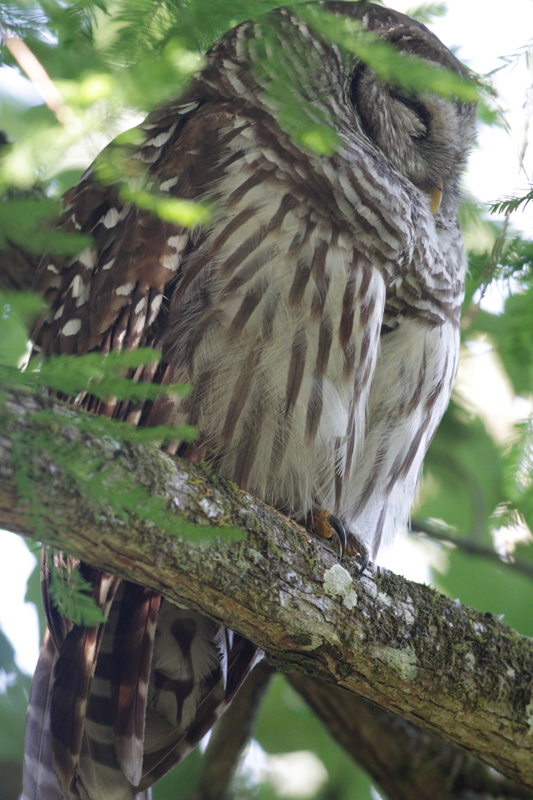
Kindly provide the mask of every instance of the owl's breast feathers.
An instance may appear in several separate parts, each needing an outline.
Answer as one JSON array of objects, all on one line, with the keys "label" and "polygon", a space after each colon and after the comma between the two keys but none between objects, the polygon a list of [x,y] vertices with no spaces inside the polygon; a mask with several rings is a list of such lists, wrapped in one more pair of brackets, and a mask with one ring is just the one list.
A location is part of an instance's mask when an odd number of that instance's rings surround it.
[{"label": "owl's breast feathers", "polygon": [[[269,503],[302,520],[316,508],[335,514],[376,553],[381,543],[390,542],[407,520],[424,454],[448,402],[457,366],[459,310],[463,294],[465,259],[456,216],[458,176],[470,134],[464,105],[424,97],[424,108],[378,84],[364,65],[352,64],[291,11],[281,9],[269,17],[282,44],[295,104],[333,125],[340,145],[335,153],[322,156],[300,145],[281,127],[267,72],[256,69],[253,57],[262,40],[264,21],[241,25],[216,44],[187,96],[154,112],[140,128],[142,145],[112,145],[65,198],[64,229],[89,233],[94,243],[72,259],[43,259],[35,284],[51,304],[49,312],[34,330],[35,346],[45,354],[119,351],[146,345],[162,350],[162,362],[137,369],[136,380],[162,383],[189,382],[194,388],[187,400],[104,403],[89,395],[76,399],[87,409],[142,425],[192,423],[199,431],[196,453],[212,459],[221,473]],[[109,621],[91,630],[66,624],[47,599],[48,629],[32,690],[26,740],[24,800],[130,800],[180,760],[197,743],[227,705],[259,655],[254,645],[196,613],[180,609],[149,591],[70,562],[93,582],[95,600]],[[394,26],[412,26],[425,57],[445,64],[448,51],[421,25],[377,6],[335,2],[324,6],[394,40]],[[168,221],[124,199],[125,191],[141,187],[160,196],[207,203],[210,222],[190,228]],[[101,166],[106,160],[124,176],[121,187],[101,183]],[[48,597],[49,566],[44,560],[44,594]],[[457,126],[466,141],[453,143]],[[435,186],[443,199],[437,211]]]}]

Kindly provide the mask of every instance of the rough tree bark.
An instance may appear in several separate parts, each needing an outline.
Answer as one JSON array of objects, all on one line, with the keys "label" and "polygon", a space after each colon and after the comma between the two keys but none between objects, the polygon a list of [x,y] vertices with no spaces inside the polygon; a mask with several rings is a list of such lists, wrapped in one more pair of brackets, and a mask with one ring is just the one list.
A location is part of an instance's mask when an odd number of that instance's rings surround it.
[{"label": "rough tree bark", "polygon": [[[512,631],[493,617],[459,605],[426,586],[415,584],[379,568],[371,568],[360,578],[348,561],[341,567],[336,553],[295,524],[205,468],[175,459],[156,449],[88,435],[76,428],[74,412],[48,399],[8,391],[0,447],[0,525],[25,536],[39,538],[98,567],[147,586],[219,620],[261,646],[280,670],[307,675],[356,693],[474,755],[525,787],[533,788],[533,641]],[[103,501],[96,509],[71,476],[56,464],[43,442],[75,439],[89,461],[99,459],[99,470],[111,465],[114,478],[164,501],[167,520],[185,520],[213,528],[230,525],[242,528],[246,537],[239,541],[220,541],[211,546],[179,538],[135,514],[119,514]],[[21,460],[25,461],[26,501],[17,500]],[[52,421],[34,415],[45,408],[52,412]]]}]

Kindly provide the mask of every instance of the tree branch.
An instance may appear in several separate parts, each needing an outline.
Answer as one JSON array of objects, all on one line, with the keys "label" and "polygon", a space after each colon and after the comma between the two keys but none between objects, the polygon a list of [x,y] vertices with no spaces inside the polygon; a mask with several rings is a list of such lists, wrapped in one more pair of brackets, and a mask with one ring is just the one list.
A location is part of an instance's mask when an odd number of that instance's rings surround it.
[{"label": "tree branch", "polygon": [[525,575],[530,578],[533,578],[533,564],[510,556],[502,556],[495,549],[480,544],[467,536],[455,536],[446,529],[440,529],[436,526],[428,522],[415,519],[411,519],[411,532],[415,535],[420,533],[423,537],[449,544],[454,546],[466,553],[488,559],[492,561],[496,561],[501,565]]},{"label": "tree branch", "polygon": [[[507,776],[533,789],[533,644],[491,616],[459,605],[426,586],[418,585],[374,566],[358,579],[348,560],[341,569],[336,554],[297,525],[203,467],[176,460],[156,449],[75,431],[88,463],[99,458],[100,468],[111,463],[114,476],[123,476],[129,487],[161,499],[166,505],[165,521],[191,521],[203,527],[237,526],[245,531],[246,539],[211,546],[178,538],[136,514],[118,514],[102,500],[97,509],[66,470],[59,467],[39,442],[72,436],[72,426],[65,425],[73,411],[51,401],[9,391],[5,406],[8,416],[0,442],[0,525],[23,535],[38,538],[107,571],[149,587],[221,621],[263,648],[279,669],[304,673],[355,692],[486,761]],[[26,459],[32,502],[40,507],[38,518],[29,500],[17,503],[17,474],[21,458]],[[55,423],[33,415],[41,409],[53,410]]]},{"label": "tree branch", "polygon": [[300,693],[336,739],[369,774],[390,800],[463,800],[486,800],[497,797],[501,800],[531,800],[533,793],[500,775],[484,763],[463,751],[420,729],[406,720],[338,687],[298,673],[292,673],[289,677],[290,684]]}]

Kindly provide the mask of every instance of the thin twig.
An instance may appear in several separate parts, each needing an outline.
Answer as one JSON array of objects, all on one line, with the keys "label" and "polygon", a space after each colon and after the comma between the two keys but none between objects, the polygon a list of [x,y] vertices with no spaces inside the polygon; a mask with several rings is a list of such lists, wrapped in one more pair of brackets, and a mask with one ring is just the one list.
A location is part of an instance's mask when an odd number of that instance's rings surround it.
[{"label": "thin twig", "polygon": [[12,34],[4,36],[4,42],[13,57],[39,91],[46,105],[55,115],[58,121],[67,128],[77,127],[76,116],[70,107],[66,104],[57,88],[43,66],[24,41],[17,36]]},{"label": "thin twig", "polygon": [[440,529],[426,522],[416,520],[412,520],[411,525],[411,532],[414,534],[421,534],[425,537],[451,544],[464,552],[474,555],[486,558],[504,565],[533,579],[533,564],[528,563],[521,560],[515,560],[509,555],[503,556],[490,547],[478,544],[477,542],[468,537],[462,538],[449,533],[447,529]]}]

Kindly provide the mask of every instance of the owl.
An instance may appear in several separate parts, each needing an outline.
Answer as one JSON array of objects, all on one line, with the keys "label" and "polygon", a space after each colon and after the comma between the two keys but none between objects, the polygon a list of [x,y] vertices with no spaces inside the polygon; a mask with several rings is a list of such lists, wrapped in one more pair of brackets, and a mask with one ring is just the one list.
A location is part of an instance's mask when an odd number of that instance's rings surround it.
[{"label": "owl", "polygon": [[[175,442],[172,451],[194,461],[207,458],[223,476],[352,552],[377,554],[407,521],[423,457],[448,402],[456,372],[466,262],[457,217],[459,179],[474,135],[474,105],[426,92],[416,95],[382,81],[365,62],[329,40],[295,6],[237,26],[215,43],[186,95],[154,111],[139,128],[140,144],[114,144],[64,197],[63,229],[90,233],[94,243],[72,258],[42,260],[35,284],[50,306],[34,330],[35,347],[44,355],[118,351],[147,346],[161,351],[161,362],[137,369],[134,379],[164,384],[188,382],[194,388],[187,398],[167,398],[141,404],[99,400],[88,394],[75,400],[88,410],[140,425],[195,425],[199,435],[193,444]],[[48,625],[32,689],[27,722],[24,795],[27,800],[131,800],[182,759],[218,719],[261,654],[254,645],[218,623],[166,601],[153,592],[68,559],[65,567],[78,570],[93,586],[93,596],[107,621],[90,629],[63,619],[48,596],[49,559],[62,560],[59,554],[44,555],[43,588]],[[404,53],[466,77],[468,72],[424,25],[379,5],[335,1],[307,5],[354,24]],[[130,201],[124,187],[207,204],[210,219],[190,228],[166,220]],[[335,148],[311,148],[285,125],[274,87],[284,80],[293,108],[313,126],[327,124],[335,133]],[[120,159],[121,180],[115,185],[103,180],[99,164],[111,157]]]}]

